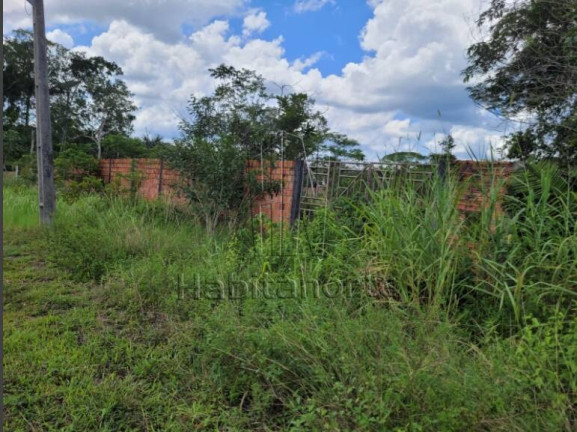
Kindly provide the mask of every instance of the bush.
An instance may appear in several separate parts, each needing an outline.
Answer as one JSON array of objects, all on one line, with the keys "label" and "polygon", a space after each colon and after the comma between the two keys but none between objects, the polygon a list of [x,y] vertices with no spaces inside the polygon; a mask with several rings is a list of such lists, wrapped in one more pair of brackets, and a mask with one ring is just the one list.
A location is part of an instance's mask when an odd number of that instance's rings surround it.
[{"label": "bush", "polygon": [[80,183],[86,176],[95,176],[99,170],[99,164],[97,159],[81,150],[77,148],[68,148],[60,152],[59,156],[55,159],[54,163],[56,171],[56,178],[62,180],[72,180]]},{"label": "bush", "polygon": [[15,165],[19,166],[20,177],[30,182],[37,182],[37,158],[36,154],[27,154],[22,156]]},{"label": "bush", "polygon": [[104,183],[100,177],[87,176],[79,180],[70,180],[66,182],[62,189],[62,197],[68,201],[74,201],[83,196],[102,193],[104,190]]}]

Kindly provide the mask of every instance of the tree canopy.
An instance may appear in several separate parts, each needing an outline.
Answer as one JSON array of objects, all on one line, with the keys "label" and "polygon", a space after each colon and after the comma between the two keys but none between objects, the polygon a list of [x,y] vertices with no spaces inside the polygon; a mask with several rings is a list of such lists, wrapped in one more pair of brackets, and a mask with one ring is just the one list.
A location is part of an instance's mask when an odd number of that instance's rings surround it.
[{"label": "tree canopy", "polygon": [[396,152],[386,155],[381,158],[381,162],[396,164],[421,164],[426,162],[428,158],[427,157],[417,152],[407,151],[399,151],[401,152]]},{"label": "tree canopy", "polygon": [[317,153],[335,158],[364,159],[357,142],[343,135],[331,131],[323,114],[315,108],[315,101],[306,93],[274,94],[268,91],[263,77],[253,71],[245,69],[237,69],[231,66],[221,65],[209,72],[217,83],[214,93],[209,96],[192,96],[189,103],[189,118],[182,121],[180,126],[184,140],[215,142],[225,140],[246,152],[247,158],[258,158],[262,155],[288,159]]},{"label": "tree canopy", "polygon": [[[56,43],[48,42],[48,65],[53,138],[56,152],[67,143],[92,143],[94,154],[100,156],[102,152],[102,143],[105,136],[113,134],[128,135],[132,132],[133,114],[136,108],[132,100],[132,96],[122,78],[123,72],[119,66],[101,57],[90,57],[81,52],[71,51]],[[15,30],[12,34],[3,38],[4,59],[3,66],[3,103],[4,133],[10,137],[10,150],[5,156],[5,162],[18,160],[22,155],[34,150],[33,133],[35,118],[35,102],[33,66],[33,35],[27,30]]]},{"label": "tree canopy", "polygon": [[465,81],[471,83],[469,90],[472,98],[493,112],[506,118],[522,120],[525,129],[510,141],[510,157],[518,157],[520,150],[524,156],[555,157],[565,160],[577,161],[577,2],[570,0],[524,0],[513,2],[502,0],[492,0],[487,10],[480,15],[477,24],[487,34],[484,39],[472,45],[468,51],[469,66],[463,72]]}]

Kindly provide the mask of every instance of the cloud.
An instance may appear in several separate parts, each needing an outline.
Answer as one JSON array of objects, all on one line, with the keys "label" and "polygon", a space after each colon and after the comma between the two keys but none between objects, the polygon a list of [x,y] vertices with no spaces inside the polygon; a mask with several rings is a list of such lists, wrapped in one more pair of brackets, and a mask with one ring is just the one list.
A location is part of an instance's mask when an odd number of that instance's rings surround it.
[{"label": "cloud", "polygon": [[[302,66],[300,62],[288,62],[284,57],[281,38],[268,41],[260,39],[245,40],[237,35],[231,33],[227,21],[216,20],[195,32],[186,40],[173,44],[159,40],[151,33],[147,33],[125,21],[113,21],[106,32],[94,38],[90,47],[78,47],[74,49],[87,51],[89,55],[100,55],[121,65],[125,73],[125,79],[129,88],[135,95],[135,101],[140,108],[135,125],[136,134],[140,135],[147,131],[172,137],[178,134],[176,127],[181,116],[185,113],[186,103],[192,94],[208,94],[214,89],[214,84],[208,73],[208,69],[223,63],[254,69],[268,77],[274,77],[283,83],[296,81],[304,76],[301,72]],[[309,72],[310,80],[322,78],[319,72]]]},{"label": "cloud", "polygon": [[51,31],[46,34],[47,39],[53,42],[58,43],[69,49],[74,46],[74,41],[71,35],[59,29],[54,29],[56,30]]},{"label": "cloud", "polygon": [[302,13],[306,12],[317,11],[321,9],[328,4],[335,4],[335,0],[298,0],[294,3],[293,10],[297,13]]},{"label": "cloud", "polygon": [[[236,16],[242,12],[249,0],[145,0],[133,1],[101,0],[93,2],[62,0],[52,0],[45,5],[47,21],[50,25],[69,24],[91,21],[107,25],[114,20],[123,20],[147,32],[151,32],[158,38],[164,41],[176,41],[182,38],[182,25],[190,25],[198,28],[206,24],[216,17]],[[3,4],[4,32],[9,32],[15,28],[31,26],[31,17],[27,16],[24,6],[24,0],[5,0]],[[29,13],[32,8],[28,5]]]},{"label": "cloud", "polygon": [[[315,66],[321,57],[329,54],[321,52],[291,61],[286,58],[283,37],[268,40],[259,35],[270,25],[265,10],[244,8],[243,28],[236,33],[225,15],[198,26],[185,38],[179,26],[188,20],[182,15],[161,32],[154,26],[145,25],[148,19],[128,17],[121,13],[109,22],[107,30],[94,38],[89,47],[74,47],[116,62],[123,68],[127,83],[139,107],[135,128],[136,134],[158,133],[170,138],[178,135],[177,126],[180,118],[186,115],[186,104],[192,94],[203,95],[210,94],[215,86],[207,70],[223,63],[255,70],[266,78],[270,91],[278,91],[278,86],[290,85],[294,91],[307,92],[313,97],[335,131],[345,133],[359,141],[371,159],[395,151],[431,152],[443,136],[451,132],[457,141],[459,155],[466,157],[469,150],[486,156],[490,144],[501,145],[502,139],[495,118],[475,106],[468,97],[459,72],[466,66],[465,51],[471,41],[469,16],[475,17],[482,0],[446,0],[435,2],[424,0],[372,0],[368,3],[374,8],[373,15],[359,35],[359,43],[365,54],[361,61],[348,63],[339,74],[324,75]],[[199,6],[212,4],[212,12],[225,8],[230,15],[236,13],[247,3],[243,0],[196,0],[188,3]],[[152,17],[160,0],[146,0],[153,6],[145,14]],[[166,4],[176,7],[185,0],[165,0]],[[62,10],[62,15],[73,16],[76,6],[68,2],[73,11]],[[179,38],[166,38],[165,31],[180,33]],[[159,22],[165,22],[167,12],[162,12]],[[52,0],[56,6],[62,0]]]},{"label": "cloud", "polygon": [[248,15],[244,17],[243,24],[243,36],[247,37],[253,34],[261,33],[269,27],[270,23],[267,18],[265,11],[253,11]]},{"label": "cloud", "polygon": [[368,54],[361,63],[349,63],[343,70],[341,75],[328,77],[327,88],[341,88],[332,97],[326,93],[333,103],[365,111],[394,110],[401,109],[406,115],[424,118],[435,118],[439,109],[447,121],[467,121],[467,116],[474,116],[475,106],[470,103],[459,72],[466,66],[465,51],[470,41],[468,30],[470,23],[465,19],[478,0],[446,0],[442,2],[432,2],[425,0],[387,0],[375,4],[374,16],[368,22],[362,32],[360,39],[361,46]]}]

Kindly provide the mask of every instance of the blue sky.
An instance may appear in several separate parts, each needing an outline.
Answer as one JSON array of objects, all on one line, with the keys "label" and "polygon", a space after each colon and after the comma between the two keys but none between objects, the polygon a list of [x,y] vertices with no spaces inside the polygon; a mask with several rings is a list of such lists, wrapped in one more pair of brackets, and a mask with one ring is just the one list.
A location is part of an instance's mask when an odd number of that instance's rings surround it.
[{"label": "blue sky", "polygon": [[[466,65],[466,49],[475,38],[473,22],[485,3],[481,0],[184,0],[163,0],[76,2],[65,0],[46,0],[48,36],[54,41],[117,62],[125,72],[125,78],[139,108],[134,134],[157,133],[169,138],[178,136],[177,122],[185,113],[186,102],[191,94],[209,94],[213,86],[206,70],[221,63],[254,69],[269,81],[311,94],[325,114],[331,127],[358,140],[370,159],[395,151],[415,150],[424,153],[438,150],[437,143],[448,133],[452,133],[458,144],[457,151],[462,158],[471,152],[481,158],[502,145],[502,136],[511,128],[475,105],[468,97],[460,72]],[[21,0],[4,0],[4,31],[32,25]]]},{"label": "blue sky", "polygon": [[[320,11],[305,13],[296,13],[291,5],[287,6],[287,2],[259,0],[251,3],[255,6],[266,10],[271,26],[261,35],[269,40],[283,35],[287,59],[294,60],[303,57],[308,57],[318,52],[325,53],[315,65],[324,74],[338,74],[347,63],[361,61],[364,53],[359,44],[359,34],[368,20],[372,15],[372,10],[367,3],[357,0],[343,0],[333,4],[327,4]],[[237,20],[236,25],[241,26],[241,20]]]}]

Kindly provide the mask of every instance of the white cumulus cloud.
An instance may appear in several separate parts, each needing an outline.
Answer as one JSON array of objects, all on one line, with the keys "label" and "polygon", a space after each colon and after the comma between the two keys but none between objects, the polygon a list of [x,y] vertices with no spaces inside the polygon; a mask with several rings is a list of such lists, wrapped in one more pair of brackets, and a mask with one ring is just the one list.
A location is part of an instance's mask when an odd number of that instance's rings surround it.
[{"label": "white cumulus cloud", "polygon": [[[129,1],[109,0],[89,1],[52,0],[45,3],[45,9],[47,20],[51,25],[76,23],[80,22],[91,21],[107,25],[113,20],[123,20],[148,32],[152,32],[160,39],[166,41],[175,41],[181,38],[183,24],[198,27],[204,25],[216,16],[234,16],[240,14],[249,0],[135,0]],[[15,28],[26,26],[31,27],[31,17],[26,14],[24,0],[4,0],[3,5],[4,33]],[[28,13],[32,9],[28,4]]]},{"label": "white cumulus cloud", "polygon": [[262,11],[252,11],[249,15],[245,16],[243,20],[243,36],[247,37],[253,34],[257,33],[261,33],[265,30],[270,26],[270,22],[267,18],[266,12]]},{"label": "white cumulus cloud", "polygon": [[69,49],[74,46],[74,41],[71,35],[65,32],[60,29],[56,29],[51,31],[46,34],[47,39],[53,42],[58,43]]}]

